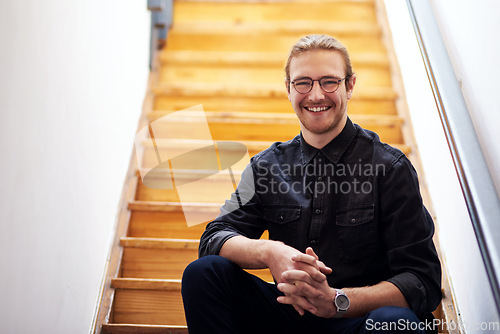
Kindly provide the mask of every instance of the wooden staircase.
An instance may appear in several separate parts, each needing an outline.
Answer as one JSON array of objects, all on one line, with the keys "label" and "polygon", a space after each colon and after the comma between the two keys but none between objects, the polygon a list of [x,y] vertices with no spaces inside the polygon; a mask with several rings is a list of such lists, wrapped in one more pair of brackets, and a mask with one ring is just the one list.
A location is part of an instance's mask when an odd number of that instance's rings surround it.
[{"label": "wooden staircase", "polygon": [[[171,119],[180,137],[196,125],[208,121],[212,139],[237,141],[247,145],[250,156],[268,147],[272,142],[289,140],[299,133],[298,121],[286,96],[283,67],[290,47],[301,36],[310,33],[327,33],[341,40],[350,51],[354,70],[358,77],[353,99],[348,107],[352,121],[377,132],[383,140],[399,148],[415,160],[416,152],[405,111],[385,18],[378,0],[273,1],[225,1],[216,2],[175,0],[174,5],[174,21],[165,46],[154,61],[139,129],[173,112],[202,104],[206,119],[194,113]],[[182,273],[187,264],[197,258],[198,242],[206,224],[188,227],[183,210],[217,216],[220,207],[201,195],[192,197],[189,204],[182,206],[176,189],[159,190],[146,187],[141,180],[137,158],[133,154],[123,194],[115,238],[108,262],[107,275],[103,285],[99,307],[93,326],[93,333],[187,333],[180,291]],[[158,152],[165,150],[171,152],[181,147],[185,148],[192,144],[181,137],[176,140],[168,140],[162,137],[168,130],[160,127],[155,134],[155,142],[142,140],[143,161],[155,162]],[[202,187],[207,192],[222,192],[217,185]],[[257,271],[264,279],[272,280],[267,271]],[[234,170],[237,177],[242,170]],[[203,145],[212,145],[208,139]]]}]

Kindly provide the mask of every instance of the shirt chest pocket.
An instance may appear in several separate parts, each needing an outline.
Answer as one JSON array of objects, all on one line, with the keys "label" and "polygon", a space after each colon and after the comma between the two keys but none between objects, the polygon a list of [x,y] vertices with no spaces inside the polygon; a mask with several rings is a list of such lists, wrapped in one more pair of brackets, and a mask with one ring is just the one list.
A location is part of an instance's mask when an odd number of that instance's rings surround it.
[{"label": "shirt chest pocket", "polygon": [[340,261],[348,263],[358,262],[371,256],[375,252],[377,241],[377,229],[374,220],[374,205],[344,210],[338,210],[336,216],[336,223]]},{"label": "shirt chest pocket", "polygon": [[297,205],[290,205],[271,204],[263,206],[264,217],[268,224],[269,238],[273,240],[278,240],[292,246],[296,243],[297,236],[298,222],[301,215],[301,206]]}]

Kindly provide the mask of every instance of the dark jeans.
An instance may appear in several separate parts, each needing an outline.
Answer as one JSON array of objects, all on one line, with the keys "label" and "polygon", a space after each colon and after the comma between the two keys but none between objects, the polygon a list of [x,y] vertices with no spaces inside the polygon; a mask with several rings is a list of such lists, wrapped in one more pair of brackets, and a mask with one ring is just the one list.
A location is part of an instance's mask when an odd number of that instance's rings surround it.
[{"label": "dark jeans", "polygon": [[304,316],[300,316],[291,306],[278,303],[276,299],[281,293],[274,284],[267,283],[259,278],[244,271],[239,266],[220,256],[206,256],[190,264],[184,272],[182,283],[182,293],[187,322],[190,334],[233,334],[294,333],[300,334],[309,333],[419,333],[425,334],[425,330],[417,330],[420,321],[411,309],[396,307],[384,307],[371,312],[364,317],[359,318],[325,319],[317,317],[307,312]]}]

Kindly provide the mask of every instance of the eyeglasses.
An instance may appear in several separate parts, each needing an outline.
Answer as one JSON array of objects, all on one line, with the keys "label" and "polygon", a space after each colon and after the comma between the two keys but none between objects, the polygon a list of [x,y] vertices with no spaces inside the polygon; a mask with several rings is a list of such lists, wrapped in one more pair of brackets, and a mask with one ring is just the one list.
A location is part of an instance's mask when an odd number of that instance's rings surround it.
[{"label": "eyeglasses", "polygon": [[340,79],[332,77],[324,77],[318,80],[313,80],[307,77],[297,79],[291,82],[297,92],[301,94],[305,94],[309,93],[312,89],[314,81],[318,81],[322,89],[327,93],[332,93],[336,91],[339,87],[342,81],[348,78],[347,76],[344,78]]}]

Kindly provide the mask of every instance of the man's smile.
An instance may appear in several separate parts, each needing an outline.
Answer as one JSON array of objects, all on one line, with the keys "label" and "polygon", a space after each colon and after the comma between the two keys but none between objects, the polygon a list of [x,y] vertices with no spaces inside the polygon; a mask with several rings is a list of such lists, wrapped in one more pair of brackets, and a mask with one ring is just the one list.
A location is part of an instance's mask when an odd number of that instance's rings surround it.
[{"label": "man's smile", "polygon": [[325,111],[331,109],[331,106],[304,106],[304,110],[305,109],[311,112],[320,112]]}]

